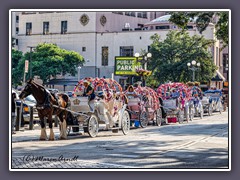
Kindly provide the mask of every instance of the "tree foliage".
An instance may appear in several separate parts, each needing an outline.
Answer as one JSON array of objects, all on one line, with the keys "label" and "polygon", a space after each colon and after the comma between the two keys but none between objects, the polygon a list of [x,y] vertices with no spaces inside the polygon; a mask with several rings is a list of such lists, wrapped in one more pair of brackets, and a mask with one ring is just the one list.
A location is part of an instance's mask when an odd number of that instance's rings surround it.
[{"label": "tree foliage", "polygon": [[187,29],[187,24],[195,19],[196,19],[196,26],[199,32],[201,33],[208,27],[209,23],[213,22],[213,18],[216,17],[219,19],[215,25],[216,31],[216,37],[223,42],[225,48],[228,45],[229,41],[229,30],[228,32],[229,19],[228,21],[229,16],[228,12],[223,12],[225,11],[222,12],[170,12],[171,16],[169,20],[170,21],[174,23],[178,26],[184,30],[185,29]]},{"label": "tree foliage", "polygon": [[[39,44],[33,51],[31,55],[30,52],[25,53],[23,58],[22,59],[19,63],[17,68],[16,69],[13,73],[18,76],[18,77],[15,82],[16,83],[21,82],[23,78],[24,68],[24,64],[25,60],[31,60],[32,76],[32,77],[37,76],[38,76],[45,82],[51,78],[56,78],[57,75],[65,75],[68,73],[74,76],[77,72],[77,70],[76,70],[79,65],[83,65],[84,61],[83,57],[78,53],[74,51],[69,51],[61,48],[54,44],[50,44],[44,43],[43,44]],[[27,73],[26,79],[30,78],[29,74],[31,73]]]},{"label": "tree foliage", "polygon": [[16,82],[20,81],[19,80],[19,76],[21,76],[20,73],[22,72],[18,72],[19,67],[18,69],[18,67],[22,58],[23,58],[23,54],[22,52],[15,49],[12,49],[11,52],[11,56],[12,62],[11,60],[12,68],[12,82],[13,80],[14,84],[18,84]]},{"label": "tree foliage", "polygon": [[159,34],[154,34],[151,38],[152,42],[150,50],[152,53],[152,60],[149,65],[149,69],[153,70],[153,78],[155,83],[164,83],[169,81],[176,82],[187,82],[192,80],[192,71],[187,68],[187,63],[195,60],[201,63],[200,69],[196,73],[196,80],[201,81],[209,81],[213,77],[216,67],[213,62],[211,53],[208,50],[209,46],[213,46],[214,41],[205,39],[203,36],[195,35],[191,37],[187,32],[169,31],[165,40],[161,42]]}]

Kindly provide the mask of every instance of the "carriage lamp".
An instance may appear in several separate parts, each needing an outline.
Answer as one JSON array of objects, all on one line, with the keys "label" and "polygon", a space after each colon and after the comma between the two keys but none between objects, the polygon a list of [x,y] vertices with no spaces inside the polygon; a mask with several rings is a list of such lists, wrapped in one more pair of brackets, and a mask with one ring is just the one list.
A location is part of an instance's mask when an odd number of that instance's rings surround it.
[{"label": "carriage lamp", "polygon": [[193,83],[195,80],[195,71],[199,69],[200,69],[200,65],[202,65],[200,63],[195,61],[194,59],[191,63],[189,63],[191,62],[187,63],[188,68],[193,71]]}]

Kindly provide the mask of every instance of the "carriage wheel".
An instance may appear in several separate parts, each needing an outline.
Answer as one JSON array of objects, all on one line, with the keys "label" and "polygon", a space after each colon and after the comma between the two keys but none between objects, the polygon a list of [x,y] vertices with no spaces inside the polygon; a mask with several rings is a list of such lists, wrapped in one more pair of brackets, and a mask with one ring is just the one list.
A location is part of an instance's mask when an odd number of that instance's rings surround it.
[{"label": "carriage wheel", "polygon": [[178,121],[179,123],[183,123],[184,117],[184,111],[180,110],[178,114]]},{"label": "carriage wheel", "polygon": [[91,137],[96,137],[98,133],[99,127],[98,120],[96,116],[95,115],[91,115],[91,116],[88,121],[88,133],[90,136]]},{"label": "carriage wheel", "polygon": [[121,122],[122,124],[122,131],[124,135],[127,135],[130,129],[130,117],[128,112],[126,111],[124,111]]},{"label": "carriage wheel", "polygon": [[148,113],[146,111],[142,111],[139,118],[140,124],[141,127],[144,128],[147,126],[148,122]]},{"label": "carriage wheel", "polygon": [[208,108],[208,115],[211,116],[213,112],[213,108],[211,103]]},{"label": "carriage wheel", "polygon": [[162,116],[162,114],[161,109],[157,109],[159,110],[156,110],[155,115],[156,113],[156,124],[157,126],[161,126]]}]

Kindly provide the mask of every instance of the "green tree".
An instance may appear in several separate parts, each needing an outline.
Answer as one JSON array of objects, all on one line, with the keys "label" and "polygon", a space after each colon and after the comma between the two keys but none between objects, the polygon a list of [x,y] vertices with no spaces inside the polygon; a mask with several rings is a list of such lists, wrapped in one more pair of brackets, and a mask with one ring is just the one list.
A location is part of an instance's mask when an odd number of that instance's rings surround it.
[{"label": "green tree", "polygon": [[19,82],[19,76],[23,76],[19,74],[22,72],[18,72],[18,67],[22,58],[23,58],[23,54],[22,52],[15,49],[12,49],[11,56],[12,62],[11,60],[12,64],[12,81],[14,85],[19,84],[16,82]]},{"label": "green tree", "polygon": [[209,23],[213,22],[213,18],[217,16],[218,18],[218,20],[216,24],[215,23],[216,33],[216,37],[223,42],[224,47],[228,46],[229,40],[229,34],[228,30],[229,22],[229,14],[230,13],[222,11],[224,12],[170,12],[171,16],[169,20],[170,21],[174,23],[178,26],[184,30],[188,29],[187,28],[187,24],[195,19],[196,19],[196,26],[199,32],[201,33],[208,27]]},{"label": "green tree", "polygon": [[209,81],[213,77],[216,67],[213,62],[211,53],[207,49],[214,44],[214,41],[206,39],[202,36],[197,35],[191,36],[186,32],[170,31],[167,35],[166,39],[161,42],[159,34],[154,34],[151,38],[152,42],[150,50],[152,54],[152,59],[150,62],[149,67],[153,72],[153,78],[150,79],[156,84],[164,83],[169,81],[176,82],[187,82],[192,80],[192,71],[187,68],[187,63],[195,60],[201,63],[200,70],[197,71],[196,75],[198,81]]},{"label": "green tree", "polygon": [[[76,70],[79,65],[83,65],[84,61],[84,58],[78,53],[74,51],[69,51],[61,48],[54,44],[50,44],[44,43],[43,44],[39,44],[33,51],[31,57],[32,77],[37,76],[38,76],[45,82],[51,78],[56,78],[57,75],[64,75],[67,73],[71,73],[69,74],[74,75],[78,72]],[[22,60],[20,62],[15,72],[19,77],[18,82],[22,81],[23,77],[24,66],[24,62],[26,59],[30,60],[30,52],[27,52],[24,56]],[[26,77],[27,80],[29,77],[29,72]]]},{"label": "green tree", "polygon": [[16,68],[20,60],[23,56],[23,55],[22,51],[17,50],[15,49],[10,50],[12,51],[11,54],[12,52],[11,56],[12,60],[12,68]]}]

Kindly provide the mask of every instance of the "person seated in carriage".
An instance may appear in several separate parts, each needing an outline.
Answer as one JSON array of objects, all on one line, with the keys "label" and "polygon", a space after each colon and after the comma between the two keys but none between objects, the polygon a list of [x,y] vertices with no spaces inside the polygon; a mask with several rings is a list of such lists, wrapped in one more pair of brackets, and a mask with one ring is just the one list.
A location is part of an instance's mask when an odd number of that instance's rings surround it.
[{"label": "person seated in carriage", "polygon": [[171,97],[175,99],[179,97],[179,93],[175,90],[177,89],[173,89],[171,93]]},{"label": "person seated in carriage", "polygon": [[132,85],[130,85],[127,90],[127,93],[126,93],[129,98],[133,98],[138,97],[137,94],[134,89]]}]

